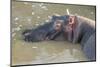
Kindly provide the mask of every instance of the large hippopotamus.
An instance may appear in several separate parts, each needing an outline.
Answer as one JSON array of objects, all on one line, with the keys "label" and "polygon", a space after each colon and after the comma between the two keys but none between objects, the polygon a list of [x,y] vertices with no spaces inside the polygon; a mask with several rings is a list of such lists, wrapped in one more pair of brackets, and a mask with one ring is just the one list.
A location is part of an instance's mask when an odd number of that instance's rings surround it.
[{"label": "large hippopotamus", "polygon": [[43,25],[38,27],[35,29],[26,30],[21,34],[25,37],[23,39],[28,42],[38,42],[46,40],[57,40],[55,41],[62,40],[68,40],[69,42],[76,43],[80,43],[83,51],[88,59],[91,61],[94,60],[92,61],[96,60],[96,43],[95,39],[96,37],[95,33],[96,35],[95,21],[92,20],[81,16],[68,15],[60,16],[55,16],[55,15],[51,17],[53,18],[49,20],[51,21]]}]

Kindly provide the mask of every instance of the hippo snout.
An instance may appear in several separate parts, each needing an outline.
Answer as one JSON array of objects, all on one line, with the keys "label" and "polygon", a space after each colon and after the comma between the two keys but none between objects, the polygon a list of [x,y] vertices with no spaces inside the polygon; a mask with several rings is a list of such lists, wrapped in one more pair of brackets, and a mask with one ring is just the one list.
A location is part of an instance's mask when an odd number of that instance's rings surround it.
[{"label": "hippo snout", "polygon": [[24,30],[26,31],[22,32],[23,40],[30,42],[33,41],[31,35],[31,30]]}]

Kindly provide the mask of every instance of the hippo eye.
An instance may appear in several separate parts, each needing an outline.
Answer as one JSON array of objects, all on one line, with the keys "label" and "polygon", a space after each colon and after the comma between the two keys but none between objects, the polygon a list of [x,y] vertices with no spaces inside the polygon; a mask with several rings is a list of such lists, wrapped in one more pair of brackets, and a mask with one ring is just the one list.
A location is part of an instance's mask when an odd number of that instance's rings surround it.
[{"label": "hippo eye", "polygon": [[57,26],[55,27],[60,27],[62,25],[59,23],[55,25]]}]

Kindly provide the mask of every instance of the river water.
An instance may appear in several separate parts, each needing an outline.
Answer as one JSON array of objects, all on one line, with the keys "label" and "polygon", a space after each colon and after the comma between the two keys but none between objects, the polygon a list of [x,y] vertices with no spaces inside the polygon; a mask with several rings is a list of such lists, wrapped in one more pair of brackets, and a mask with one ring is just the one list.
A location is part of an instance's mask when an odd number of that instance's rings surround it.
[{"label": "river water", "polygon": [[36,28],[37,26],[45,24],[45,21],[48,22],[52,15],[64,15],[69,14],[85,16],[86,17],[95,20],[95,7],[93,6],[86,6],[76,5],[60,4],[41,3],[31,2],[24,2],[16,1],[12,1],[12,18],[11,22],[12,38],[12,65],[16,65],[31,64],[37,64],[52,63],[69,62],[75,62],[84,61],[88,61],[81,49],[80,46],[80,44],[73,44],[66,41],[47,41],[31,43],[23,41],[22,39],[22,35],[21,34],[23,30],[27,29]]}]

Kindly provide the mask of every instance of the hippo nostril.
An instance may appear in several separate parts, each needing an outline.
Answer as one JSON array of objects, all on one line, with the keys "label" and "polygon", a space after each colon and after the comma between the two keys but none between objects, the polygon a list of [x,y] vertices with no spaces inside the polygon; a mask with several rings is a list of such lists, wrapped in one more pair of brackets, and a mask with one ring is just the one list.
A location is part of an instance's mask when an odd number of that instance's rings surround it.
[{"label": "hippo nostril", "polygon": [[28,41],[29,37],[29,34],[25,33],[23,35],[22,33],[22,38],[24,41]]},{"label": "hippo nostril", "polygon": [[26,36],[30,35],[29,31],[28,33],[25,33],[24,36]]}]

